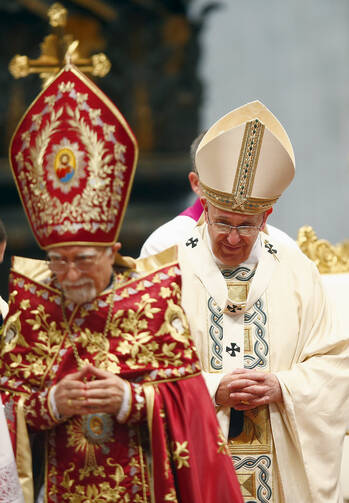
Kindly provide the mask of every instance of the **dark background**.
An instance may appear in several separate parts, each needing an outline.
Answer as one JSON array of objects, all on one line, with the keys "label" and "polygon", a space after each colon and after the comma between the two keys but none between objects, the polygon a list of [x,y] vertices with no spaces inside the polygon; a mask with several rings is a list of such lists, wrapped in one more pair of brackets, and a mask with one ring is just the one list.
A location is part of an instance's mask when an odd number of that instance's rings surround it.
[{"label": "dark background", "polygon": [[[208,16],[219,6],[218,2],[208,2],[194,20],[190,16],[190,1],[178,0],[64,0],[60,2],[68,11],[66,31],[79,41],[79,55],[86,57],[103,51],[111,61],[111,71],[103,78],[95,78],[95,82],[114,102],[126,118],[138,139],[140,156],[129,205],[120,236],[123,254],[137,256],[146,237],[157,227],[177,214],[193,201],[187,177],[190,167],[189,147],[192,141],[199,132],[200,108],[203,97],[203,87],[198,75],[198,66],[200,62],[200,36]],[[34,60],[40,57],[42,40],[53,31],[46,13],[53,2],[46,0],[0,0],[0,195],[0,214],[8,233],[8,244],[0,282],[0,294],[6,298],[10,256],[15,255],[43,258],[44,254],[34,240],[21,205],[8,163],[8,147],[12,133],[26,109],[41,90],[41,79],[37,74],[16,80],[9,72],[8,65],[15,54],[25,55]]]}]

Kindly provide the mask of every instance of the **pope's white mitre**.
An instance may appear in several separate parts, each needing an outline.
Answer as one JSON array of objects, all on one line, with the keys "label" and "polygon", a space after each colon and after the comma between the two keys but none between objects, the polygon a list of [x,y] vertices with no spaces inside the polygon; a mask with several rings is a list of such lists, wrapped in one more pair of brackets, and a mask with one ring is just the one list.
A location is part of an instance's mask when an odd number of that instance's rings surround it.
[{"label": "pope's white mitre", "polygon": [[217,121],[207,132],[201,141],[197,149],[195,161],[203,194],[213,205],[224,210],[247,214],[261,213],[271,208],[293,179],[295,171],[295,162],[293,148],[288,136],[283,127],[273,114],[260,101],[254,101],[230,112]]}]

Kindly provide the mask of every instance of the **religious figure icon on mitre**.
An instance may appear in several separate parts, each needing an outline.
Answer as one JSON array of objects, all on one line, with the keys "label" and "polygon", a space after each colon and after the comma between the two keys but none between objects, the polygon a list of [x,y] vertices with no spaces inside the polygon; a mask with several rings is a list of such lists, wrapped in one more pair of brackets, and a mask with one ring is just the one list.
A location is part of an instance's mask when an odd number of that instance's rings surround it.
[{"label": "religious figure icon on mitre", "polygon": [[68,64],[40,94],[24,115],[13,136],[10,146],[10,160],[13,173],[28,219],[39,245],[44,249],[70,243],[110,245],[116,241],[127,205],[137,160],[137,142],[126,121],[117,108],[99,88],[73,65]]},{"label": "religious figure icon on mitre", "polygon": [[[75,152],[72,150],[72,146],[68,145],[68,148],[60,149],[58,153],[59,154],[53,153],[54,161],[55,174],[61,183],[68,184],[71,182],[76,172],[76,156],[73,154],[81,154],[79,151]],[[51,178],[54,180],[54,177]]]}]

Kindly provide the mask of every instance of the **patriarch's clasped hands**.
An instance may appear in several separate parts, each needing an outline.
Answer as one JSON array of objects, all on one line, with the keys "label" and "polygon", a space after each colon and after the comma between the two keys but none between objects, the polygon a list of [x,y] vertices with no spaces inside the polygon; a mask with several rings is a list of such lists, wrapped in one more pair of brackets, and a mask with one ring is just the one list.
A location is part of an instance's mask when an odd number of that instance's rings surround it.
[{"label": "patriarch's clasped hands", "polygon": [[123,380],[119,377],[108,371],[99,369],[89,364],[85,366],[80,370],[74,373],[68,374],[57,383],[55,391],[55,400],[57,409],[60,415],[64,417],[70,417],[74,415],[81,415],[93,413],[102,413],[117,414],[123,399],[124,389]]}]

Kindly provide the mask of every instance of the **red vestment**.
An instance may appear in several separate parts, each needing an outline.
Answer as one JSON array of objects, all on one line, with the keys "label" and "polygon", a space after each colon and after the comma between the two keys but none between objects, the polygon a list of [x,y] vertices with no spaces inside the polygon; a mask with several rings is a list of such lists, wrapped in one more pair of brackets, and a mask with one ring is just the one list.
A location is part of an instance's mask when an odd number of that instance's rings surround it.
[{"label": "red vestment", "polygon": [[[11,429],[15,450],[22,440],[16,433],[16,418],[23,406],[25,420],[30,430],[46,432],[45,493],[47,503],[87,503],[92,501],[98,503],[162,503],[169,501],[180,503],[242,503],[242,498],[231,460],[217,422],[214,410],[201,374],[197,354],[190,337],[187,322],[181,306],[181,276],[177,263],[153,267],[151,271],[141,273],[130,270],[117,276],[117,287],[101,293],[93,302],[80,306],[64,301],[51,278],[44,262],[20,259],[14,263],[10,278],[10,310],[4,326],[0,383],[8,409],[13,411]],[[113,415],[91,414],[58,421],[51,409],[50,393],[51,387],[68,373],[78,370],[74,345],[81,360],[117,374],[130,383],[132,400],[125,424],[118,423]],[[106,329],[110,303],[113,307],[110,322]]]}]

